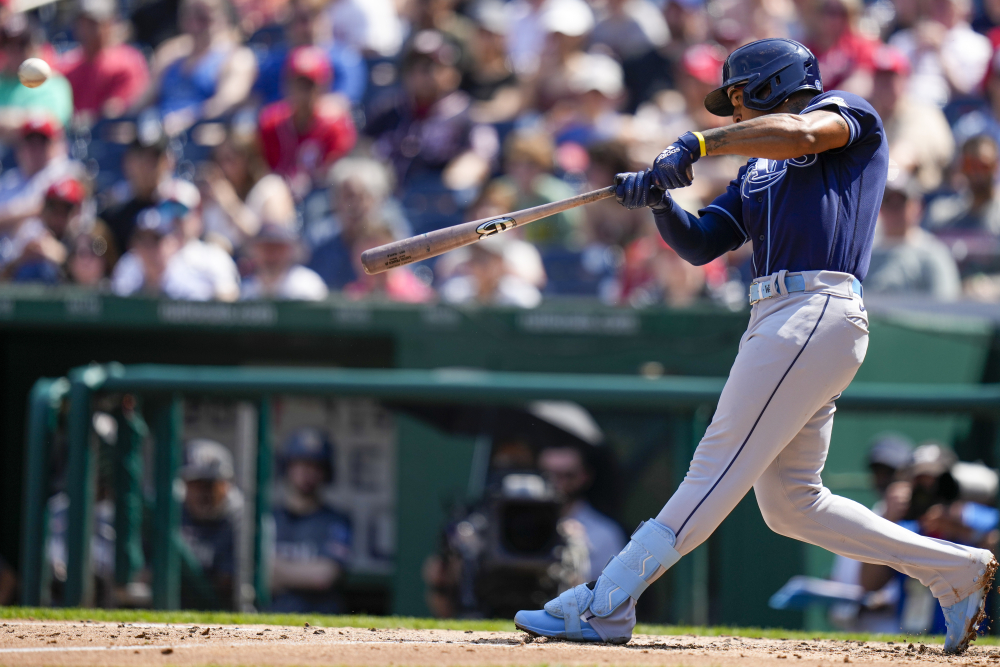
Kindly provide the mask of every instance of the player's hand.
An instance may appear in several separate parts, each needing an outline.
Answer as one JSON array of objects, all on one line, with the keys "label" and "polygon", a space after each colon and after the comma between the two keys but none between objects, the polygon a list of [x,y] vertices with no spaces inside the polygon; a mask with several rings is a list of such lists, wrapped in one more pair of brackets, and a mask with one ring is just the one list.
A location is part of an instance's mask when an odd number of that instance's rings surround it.
[{"label": "player's hand", "polygon": [[654,162],[652,171],[656,185],[662,189],[673,189],[685,187],[691,185],[693,178],[692,164],[701,157],[700,142],[693,133],[688,132],[661,153]]},{"label": "player's hand", "polygon": [[654,185],[652,169],[636,172],[630,172],[620,173],[615,176],[616,198],[621,205],[628,209],[632,209],[655,206],[661,203],[665,194],[664,190]]}]

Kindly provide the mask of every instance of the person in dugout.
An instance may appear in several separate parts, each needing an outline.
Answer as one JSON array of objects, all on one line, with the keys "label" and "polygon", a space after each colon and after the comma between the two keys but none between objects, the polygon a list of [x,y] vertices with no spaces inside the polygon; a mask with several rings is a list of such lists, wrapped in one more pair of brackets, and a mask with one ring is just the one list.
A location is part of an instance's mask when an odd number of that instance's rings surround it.
[{"label": "person in dugout", "polygon": [[271,573],[272,611],[296,613],[340,613],[345,610],[339,585],[350,562],[352,534],[350,520],[344,515],[325,505],[322,495],[323,488],[334,480],[334,446],[323,433],[313,428],[302,428],[292,433],[285,443],[280,462],[285,482],[285,492],[273,512],[275,528],[275,545]]}]

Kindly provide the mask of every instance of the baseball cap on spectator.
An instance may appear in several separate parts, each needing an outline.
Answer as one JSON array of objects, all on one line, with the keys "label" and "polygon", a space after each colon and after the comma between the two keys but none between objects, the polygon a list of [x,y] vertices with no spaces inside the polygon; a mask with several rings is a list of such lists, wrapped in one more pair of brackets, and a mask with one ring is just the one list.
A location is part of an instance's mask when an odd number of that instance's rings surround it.
[{"label": "baseball cap on spectator", "polygon": [[56,138],[62,136],[62,127],[60,122],[49,114],[43,113],[37,113],[29,116],[21,125],[21,136],[26,137],[33,135],[39,135],[49,139]]},{"label": "baseball cap on spectator", "polygon": [[688,48],[683,54],[682,63],[685,72],[703,83],[715,86],[722,85],[722,69],[727,55],[721,48],[708,44],[697,44]]},{"label": "baseball cap on spectator", "polygon": [[326,85],[331,81],[332,73],[327,56],[323,50],[314,46],[302,46],[296,48],[289,54],[286,67],[289,76],[305,78],[317,84]]},{"label": "baseball cap on spectator", "polygon": [[188,209],[178,202],[166,201],[155,206],[143,210],[137,215],[135,233],[148,233],[160,237],[167,236],[175,230],[175,223],[187,213]]},{"label": "baseball cap on spectator", "polygon": [[624,89],[622,68],[614,59],[606,55],[605,54],[582,54],[571,62],[568,83],[569,89],[576,93],[584,93],[590,91],[597,91],[610,98],[617,97]]},{"label": "baseball cap on spectator", "polygon": [[937,477],[949,471],[957,460],[957,456],[949,449],[934,443],[929,443],[916,448],[913,452],[912,463],[909,469],[910,474],[914,476],[926,475]]},{"label": "baseball cap on spectator", "polygon": [[913,457],[913,445],[907,438],[896,434],[890,433],[879,436],[872,445],[869,451],[868,458],[869,465],[883,465],[896,470],[900,470],[910,465]]},{"label": "baseball cap on spectator", "polygon": [[887,45],[883,45],[876,49],[872,57],[874,71],[879,72],[891,72],[903,76],[907,76],[910,72],[910,63],[904,54],[897,48]]},{"label": "baseball cap on spectator", "polygon": [[894,192],[904,194],[907,198],[922,197],[923,193],[918,180],[907,171],[903,169],[896,169],[894,174],[890,166],[890,174],[886,182],[885,189],[886,193]]},{"label": "baseball cap on spectator", "polygon": [[577,37],[585,35],[594,29],[595,23],[593,12],[584,0],[551,0],[545,3],[541,18],[541,24],[548,33],[558,33],[572,37]]},{"label": "baseball cap on spectator", "polygon": [[116,0],[79,0],[78,16],[85,16],[99,22],[109,21],[115,19],[117,15]]},{"label": "baseball cap on spectator", "polygon": [[75,206],[81,204],[85,197],[86,193],[83,184],[78,180],[71,177],[67,177],[56,182],[51,185],[46,192],[45,199],[59,201]]},{"label": "baseball cap on spectator", "polygon": [[234,475],[234,468],[232,454],[221,444],[215,441],[207,439],[193,439],[186,444],[184,454],[184,463],[180,471],[180,477],[185,481],[208,480],[231,480]]}]

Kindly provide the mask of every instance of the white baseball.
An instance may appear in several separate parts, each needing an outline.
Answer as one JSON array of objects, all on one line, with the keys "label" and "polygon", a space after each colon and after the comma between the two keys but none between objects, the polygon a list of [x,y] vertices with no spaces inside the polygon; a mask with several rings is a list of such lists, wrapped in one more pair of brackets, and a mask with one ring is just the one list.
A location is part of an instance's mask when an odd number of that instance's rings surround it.
[{"label": "white baseball", "polygon": [[52,72],[48,63],[39,58],[29,58],[20,65],[18,71],[18,76],[21,83],[28,88],[34,88],[39,86],[45,82],[51,76]]}]

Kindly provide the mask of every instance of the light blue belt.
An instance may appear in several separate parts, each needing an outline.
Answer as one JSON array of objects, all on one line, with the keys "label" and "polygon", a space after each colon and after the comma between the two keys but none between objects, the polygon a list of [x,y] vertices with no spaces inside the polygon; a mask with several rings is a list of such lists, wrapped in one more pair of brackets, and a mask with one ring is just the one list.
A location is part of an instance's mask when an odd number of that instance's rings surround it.
[{"label": "light blue belt", "polygon": [[[749,294],[749,299],[751,306],[763,300],[778,296],[778,292],[770,280],[766,280],[761,282],[751,284]],[[801,275],[785,275],[785,284],[786,292],[801,292],[805,291],[805,278]],[[852,291],[859,296],[863,296],[863,289],[860,281],[855,278],[852,284]]]}]

